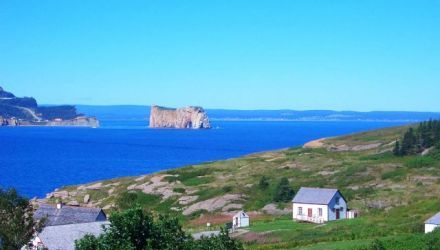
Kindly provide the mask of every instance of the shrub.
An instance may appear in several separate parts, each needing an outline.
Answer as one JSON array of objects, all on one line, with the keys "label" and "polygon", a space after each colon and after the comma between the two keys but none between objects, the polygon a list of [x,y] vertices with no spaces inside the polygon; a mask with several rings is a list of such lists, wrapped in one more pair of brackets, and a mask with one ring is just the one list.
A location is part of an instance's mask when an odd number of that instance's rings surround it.
[{"label": "shrub", "polygon": [[267,177],[266,176],[262,176],[260,179],[258,187],[260,188],[258,189],[265,190],[269,187],[269,182]]},{"label": "shrub", "polygon": [[180,193],[185,193],[185,189],[183,188],[173,188],[173,192]]},{"label": "shrub", "polygon": [[401,168],[393,170],[392,171],[386,172],[381,175],[381,178],[382,180],[391,179],[395,181],[402,180],[406,175],[407,174],[405,170]]},{"label": "shrub", "polygon": [[417,157],[411,158],[405,162],[406,166],[410,168],[419,168],[428,167],[434,165],[436,161],[432,158],[428,156],[419,156]]},{"label": "shrub", "polygon": [[294,193],[293,189],[291,188],[288,180],[286,177],[283,177],[278,184],[275,191],[273,199],[276,202],[286,202],[290,201],[293,197]]},{"label": "shrub", "polygon": [[118,199],[117,197],[116,203],[117,207],[124,210],[125,209],[133,208],[137,205],[144,207],[149,205],[150,206],[154,204],[155,205],[161,201],[161,199],[159,196],[150,194],[146,194],[142,192],[136,191],[138,192],[125,192],[119,195]]},{"label": "shrub", "polygon": [[160,216],[156,219],[150,214],[144,212],[141,208],[137,207],[123,212],[111,214],[109,227],[105,229],[104,233],[97,237],[92,235],[87,235],[83,238],[75,241],[75,249],[80,250],[119,249],[135,249],[139,250],[156,249],[175,249],[188,250],[192,249],[199,250],[209,249],[230,250],[241,250],[243,247],[241,242],[230,237],[227,230],[222,229],[218,236],[207,237],[203,237],[199,240],[195,240],[188,234],[184,232],[181,226],[176,218],[165,216]]}]

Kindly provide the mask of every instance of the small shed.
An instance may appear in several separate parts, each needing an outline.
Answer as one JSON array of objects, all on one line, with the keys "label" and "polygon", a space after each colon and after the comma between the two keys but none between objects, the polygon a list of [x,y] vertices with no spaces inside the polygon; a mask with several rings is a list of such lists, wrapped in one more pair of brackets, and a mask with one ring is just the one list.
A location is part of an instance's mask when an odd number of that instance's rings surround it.
[{"label": "small shed", "polygon": [[233,228],[236,228],[249,227],[249,215],[243,211],[241,211],[239,212],[233,216],[233,220],[232,222]]},{"label": "small shed", "polygon": [[440,212],[438,213],[427,220],[425,222],[425,233],[429,233],[433,231],[436,228],[440,226]]}]

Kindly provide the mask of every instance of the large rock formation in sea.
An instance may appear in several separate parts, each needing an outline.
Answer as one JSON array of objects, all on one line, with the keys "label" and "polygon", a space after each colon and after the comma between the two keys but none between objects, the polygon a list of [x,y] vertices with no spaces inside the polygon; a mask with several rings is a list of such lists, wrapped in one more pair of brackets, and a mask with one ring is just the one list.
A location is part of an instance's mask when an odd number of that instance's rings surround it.
[{"label": "large rock formation in sea", "polygon": [[206,113],[202,107],[196,107],[192,106],[181,108],[175,109],[171,108],[167,108],[153,105],[151,108],[150,119],[150,128],[175,128],[182,129],[186,128],[197,129],[207,129],[211,127],[208,117]]},{"label": "large rock formation in sea", "polygon": [[68,105],[58,106],[39,106],[34,98],[30,97],[17,97],[12,93],[4,91],[4,89],[0,87],[0,126],[22,126],[26,125],[47,126],[82,126],[99,127],[99,121],[93,117],[87,117],[82,114],[77,113],[76,107]]}]

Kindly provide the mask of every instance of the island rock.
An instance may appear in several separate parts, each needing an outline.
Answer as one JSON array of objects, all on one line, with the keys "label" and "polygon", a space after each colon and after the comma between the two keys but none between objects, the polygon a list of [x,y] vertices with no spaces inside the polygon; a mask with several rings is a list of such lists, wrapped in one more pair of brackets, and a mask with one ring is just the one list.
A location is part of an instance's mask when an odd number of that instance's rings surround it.
[{"label": "island rock", "polygon": [[151,106],[150,121],[150,128],[162,128],[193,129],[207,129],[211,128],[210,122],[206,113],[202,107],[196,107],[192,106],[181,108],[176,109],[157,106]]}]

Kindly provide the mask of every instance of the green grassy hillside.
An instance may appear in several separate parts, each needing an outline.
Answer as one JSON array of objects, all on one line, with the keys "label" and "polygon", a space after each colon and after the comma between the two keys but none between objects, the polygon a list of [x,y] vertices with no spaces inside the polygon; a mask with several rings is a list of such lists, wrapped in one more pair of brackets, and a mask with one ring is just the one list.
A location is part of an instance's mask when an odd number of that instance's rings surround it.
[{"label": "green grassy hillside", "polygon": [[[242,209],[251,212],[251,228],[237,236],[247,242],[247,249],[352,249],[368,244],[375,239],[382,239],[385,245],[394,249],[403,249],[395,242],[423,242],[423,221],[440,210],[440,157],[437,151],[433,150],[426,156],[416,156],[396,157],[391,152],[395,141],[402,136],[408,127],[398,127],[322,140],[310,146],[256,154],[234,159],[191,166],[139,177],[131,177],[102,181],[85,185],[64,187],[49,195],[48,200],[53,202],[59,198],[68,203],[102,207],[108,211],[127,208],[137,203],[150,210],[162,213],[169,213],[179,216],[188,230],[200,230],[207,221],[219,226],[230,219],[228,213]],[[296,191],[302,186],[339,188],[348,201],[349,208],[360,210],[362,216],[356,219],[332,222],[322,225],[316,225],[292,222],[289,215],[280,215],[289,209],[291,203],[274,203],[273,198],[276,187],[281,177],[287,177],[292,188]],[[262,188],[259,183],[262,176],[268,177],[268,188]]]}]

